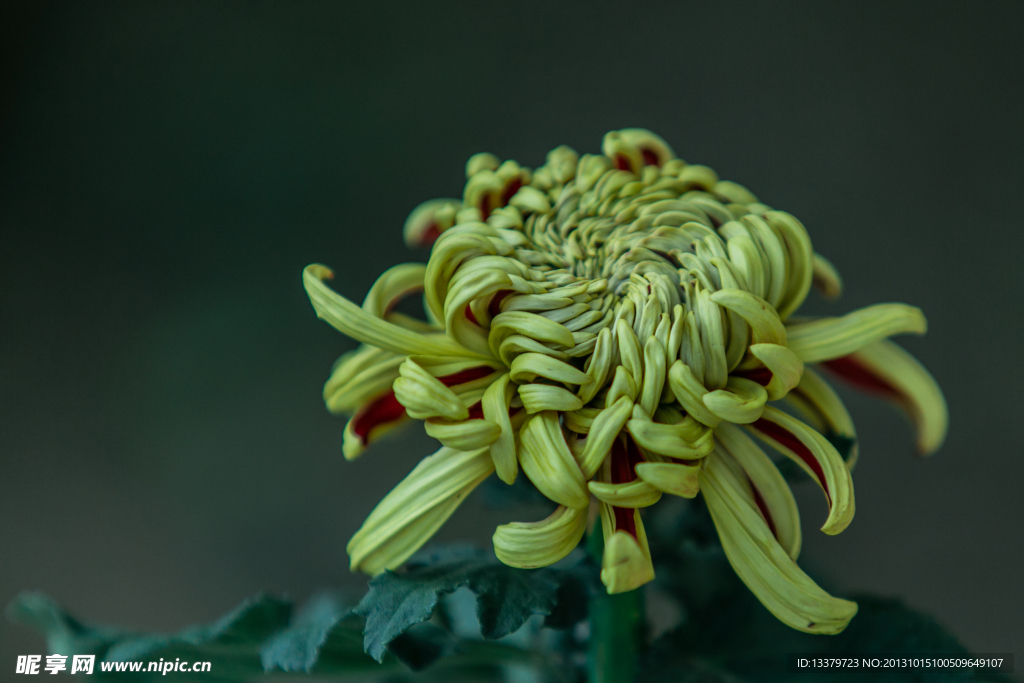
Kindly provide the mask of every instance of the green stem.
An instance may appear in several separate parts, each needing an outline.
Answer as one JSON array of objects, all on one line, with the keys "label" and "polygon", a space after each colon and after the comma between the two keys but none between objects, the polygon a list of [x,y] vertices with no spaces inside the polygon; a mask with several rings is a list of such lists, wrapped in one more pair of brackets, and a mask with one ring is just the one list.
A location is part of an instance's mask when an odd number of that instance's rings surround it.
[{"label": "green stem", "polygon": [[[588,604],[590,631],[588,659],[588,683],[633,683],[636,678],[637,660],[645,622],[644,607],[644,594],[641,588],[629,592],[611,595],[600,593],[591,598]],[[604,542],[601,528],[598,524],[587,540],[588,553],[600,565]]]}]

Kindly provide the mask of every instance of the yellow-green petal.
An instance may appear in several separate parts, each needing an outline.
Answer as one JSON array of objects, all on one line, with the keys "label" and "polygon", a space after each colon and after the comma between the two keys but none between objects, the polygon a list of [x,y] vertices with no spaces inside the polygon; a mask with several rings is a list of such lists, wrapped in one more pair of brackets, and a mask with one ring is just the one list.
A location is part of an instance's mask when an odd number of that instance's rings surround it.
[{"label": "yellow-green petal", "polygon": [[490,446],[490,452],[496,468],[497,476],[508,485],[514,483],[518,470],[518,462],[516,453],[515,436],[509,415],[510,402],[515,393],[515,387],[511,384],[508,374],[504,373],[486,389],[481,404],[484,418],[500,427],[501,433]]},{"label": "yellow-green petal", "polygon": [[640,478],[631,482],[618,484],[594,481],[588,482],[588,487],[591,493],[602,502],[618,507],[627,508],[637,508],[648,507],[659,501],[663,492]]},{"label": "yellow-green petal", "polygon": [[645,462],[636,465],[635,470],[639,478],[662,492],[685,498],[694,498],[699,491],[699,475],[701,464],[667,463]]},{"label": "yellow-green petal", "polygon": [[364,404],[377,398],[391,390],[391,385],[399,375],[399,367],[405,358],[370,346],[362,346],[345,354],[338,359],[330,376],[324,386],[323,397],[328,410],[333,413],[353,413]]},{"label": "yellow-green petal", "polygon": [[[613,404],[597,413],[588,427],[588,435],[582,452],[579,458],[579,466],[585,478],[590,479],[599,469],[607,457],[615,440],[627,422],[634,405],[628,396],[622,396]],[[567,416],[567,424],[569,424],[569,418],[570,412]]]},{"label": "yellow-green petal", "polygon": [[501,434],[501,427],[493,422],[483,419],[470,419],[459,421],[446,420],[442,418],[434,418],[424,421],[425,432],[446,446],[460,450],[472,450],[487,447],[494,443]]},{"label": "yellow-green petal", "polygon": [[356,340],[399,355],[424,354],[447,356],[479,357],[443,335],[426,335],[417,333],[388,322],[369,313],[328,288],[322,281],[333,278],[333,273],[326,266],[315,264],[306,267],[303,276],[305,288],[318,317],[324,320],[344,334]]},{"label": "yellow-green petal", "polygon": [[893,335],[906,333],[923,334],[927,331],[927,322],[920,309],[906,304],[892,303],[875,305],[860,309],[838,318],[826,318],[787,326],[788,346],[804,363],[820,362],[849,355],[875,342]]},{"label": "yellow-green petal", "polygon": [[497,527],[492,539],[497,558],[506,565],[527,569],[548,566],[562,559],[572,551],[578,544],[586,530],[589,509],[560,506],[551,515],[542,521],[529,523],[515,522]]},{"label": "yellow-green petal", "polygon": [[570,451],[561,431],[557,411],[548,411],[536,414],[528,420],[521,430],[520,464],[532,483],[548,498],[559,504],[574,508],[586,508],[589,503],[589,494],[584,477]]},{"label": "yellow-green petal", "polygon": [[637,532],[636,539],[625,530],[615,530],[612,506],[601,502],[600,507],[605,544],[602,558],[601,579],[609,595],[633,590],[653,580],[655,575],[645,532],[639,510],[634,510],[633,514]]},{"label": "yellow-green petal", "polygon": [[794,560],[798,558],[802,543],[802,534],[798,509],[790,487],[773,462],[756,443],[741,429],[731,424],[722,423],[715,431],[717,447],[728,453],[740,465],[759,494],[773,522],[777,540],[789,556]]},{"label": "yellow-green petal", "polygon": [[709,410],[703,403],[703,396],[709,392],[696,376],[689,366],[681,360],[677,360],[669,370],[669,383],[673,393],[685,411],[695,419],[708,426],[715,428],[722,420]]},{"label": "yellow-green petal", "polygon": [[840,397],[822,377],[809,368],[805,368],[799,384],[786,396],[786,400],[806,419],[822,423],[820,431],[827,430],[842,438],[850,441],[850,449],[845,458],[848,468],[852,470],[858,458],[858,447],[855,427],[851,417]]},{"label": "yellow-green petal", "polygon": [[694,439],[692,424],[686,421],[675,424],[663,424],[655,422],[645,417],[640,417],[634,410],[634,418],[628,421],[627,428],[638,444],[647,451],[677,459],[692,460],[704,457],[710,453],[714,445],[713,435],[710,429],[703,427]]},{"label": "yellow-green petal", "polygon": [[400,299],[409,294],[422,289],[426,265],[417,263],[408,263],[394,266],[383,273],[373,285],[364,300],[362,307],[366,312],[382,319]]},{"label": "yellow-green petal", "polygon": [[770,370],[772,374],[772,378],[766,388],[769,401],[774,401],[783,397],[794,387],[799,383],[804,369],[804,364],[793,351],[786,347],[774,344],[754,344],[750,348],[750,355]]},{"label": "yellow-green petal", "polygon": [[592,378],[582,371],[564,362],[540,353],[523,353],[515,358],[510,367],[511,380],[518,382],[531,382],[539,376],[552,381],[570,384],[582,385],[593,383]]},{"label": "yellow-green petal", "polygon": [[751,328],[752,344],[767,343],[785,345],[787,340],[787,331],[775,309],[765,300],[749,292],[738,289],[722,289],[710,295],[711,301],[741,316]]},{"label": "yellow-green petal", "polygon": [[378,504],[347,545],[352,570],[375,575],[387,569],[395,569],[424,544],[454,511],[465,497],[494,470],[487,448],[465,452],[444,447],[425,459]]},{"label": "yellow-green petal", "polygon": [[821,529],[825,533],[833,535],[842,532],[853,519],[855,508],[853,483],[847,466],[832,444],[811,427],[771,406],[766,406],[762,418],[748,427],[758,437],[802,467],[821,487],[829,504],[829,515]]},{"label": "yellow-green petal", "polygon": [[801,570],[774,537],[754,503],[727,466],[713,457],[700,476],[700,486],[727,558],[739,577],[770,612],[791,627],[808,633],[833,634],[841,632],[857,612],[856,603],[833,597],[819,587]]},{"label": "yellow-green petal", "polygon": [[765,388],[753,381],[745,378],[732,376],[728,381],[726,389],[709,392],[703,396],[702,400],[707,408],[718,417],[725,421],[740,424],[750,423],[760,418],[767,400],[768,394]]},{"label": "yellow-green petal", "polygon": [[559,386],[533,383],[519,386],[518,393],[526,411],[531,414],[547,411],[559,411],[563,412],[577,410],[584,406],[575,394]]},{"label": "yellow-green petal", "polygon": [[407,358],[400,367],[400,376],[393,385],[396,398],[406,409],[409,416],[418,419],[426,419],[434,417],[442,417],[451,420],[463,420],[469,417],[468,409],[456,394],[439,380],[421,367],[413,358]]}]

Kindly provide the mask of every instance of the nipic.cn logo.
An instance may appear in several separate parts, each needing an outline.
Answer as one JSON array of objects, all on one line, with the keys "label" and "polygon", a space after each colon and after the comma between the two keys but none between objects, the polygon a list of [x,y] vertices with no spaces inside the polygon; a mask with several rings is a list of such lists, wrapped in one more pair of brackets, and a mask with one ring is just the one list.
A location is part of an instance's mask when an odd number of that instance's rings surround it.
[{"label": "nipic.cn logo", "polygon": [[[182,661],[179,657],[173,661],[161,659],[157,661],[124,661],[100,662],[100,672],[124,672],[129,673],[150,672],[165,675],[176,672],[204,673],[211,671],[211,662],[196,662]],[[45,665],[43,665],[43,655],[18,655],[15,674],[37,675],[42,672],[53,674],[68,670],[68,655],[54,654],[45,656]],[[95,655],[71,655],[70,674],[93,674],[95,665]]]}]

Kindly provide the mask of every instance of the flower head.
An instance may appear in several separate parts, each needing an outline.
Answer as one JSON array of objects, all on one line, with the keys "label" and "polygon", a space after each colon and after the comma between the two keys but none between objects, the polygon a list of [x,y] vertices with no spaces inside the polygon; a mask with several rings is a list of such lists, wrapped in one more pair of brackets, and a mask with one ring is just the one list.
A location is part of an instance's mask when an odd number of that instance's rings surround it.
[{"label": "flower head", "polygon": [[[821,531],[836,535],[849,524],[855,511],[851,471],[857,452],[853,422],[836,393],[808,364],[816,364],[898,404],[916,421],[920,452],[932,453],[944,439],[947,418],[943,395],[924,367],[886,338],[899,333],[924,334],[927,323],[919,309],[901,304],[879,304],[837,318],[793,319],[813,283],[830,298],[842,290],[836,270],[814,251],[804,226],[790,214],[770,208],[737,183],[720,180],[711,168],[683,163],[661,138],[643,129],[607,133],[601,155],[582,155],[565,146],[554,148],[536,171],[481,153],[469,159],[463,199],[430,200],[413,211],[404,228],[408,244],[432,247],[429,263],[396,265],[379,278],[360,307],[328,289],[329,268],[309,265],[303,279],[318,316],[363,345],[340,358],[324,390],[330,410],[352,414],[345,431],[344,454],[351,459],[406,418],[419,419],[443,447],[425,459],[376,507],[348,545],[352,568],[373,574],[397,567],[430,538],[474,487],[493,473],[510,485],[521,472],[559,508],[545,520],[501,525],[492,538],[498,559],[517,568],[547,566],[571,552],[586,531],[592,498],[597,501],[605,543],[601,577],[610,593],[632,590],[655,577],[640,511],[666,494],[689,498],[703,494],[728,559],[742,580],[777,617],[794,628],[819,634],[840,632],[856,612],[856,604],[828,595],[795,565],[801,544],[799,516],[791,490],[755,438],[796,462],[821,488],[830,509]],[[427,322],[393,311],[400,298],[423,291]],[[845,460],[834,444],[846,444]]]}]

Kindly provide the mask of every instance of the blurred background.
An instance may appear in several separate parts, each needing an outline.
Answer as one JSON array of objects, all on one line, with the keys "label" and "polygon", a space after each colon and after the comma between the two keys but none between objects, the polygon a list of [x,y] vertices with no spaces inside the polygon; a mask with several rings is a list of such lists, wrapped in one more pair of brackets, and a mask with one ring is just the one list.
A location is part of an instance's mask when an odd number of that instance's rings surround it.
[{"label": "blurred background", "polygon": [[[4,2],[0,14],[0,603],[26,588],[45,590],[88,620],[162,631],[213,619],[261,588],[302,599],[318,588],[341,585],[361,592],[366,578],[348,574],[345,543],[377,501],[433,447],[416,425],[349,464],[340,455],[344,421],[325,412],[319,392],[334,359],[354,344],[315,318],[300,284],[302,266],[320,261],[336,269],[335,289],[359,301],[382,270],[398,262],[427,259],[403,247],[400,228],[408,212],[425,199],[462,194],[464,160],[482,150],[535,168],[558,143],[596,153],[607,130],[639,125],[660,133],[688,162],[706,164],[806,223],[817,248],[838,266],[848,289],[839,304],[810,299],[811,312],[839,313],[876,302],[901,301],[921,306],[931,322],[928,336],[900,340],[936,375],[948,398],[952,426],[946,446],[930,460],[915,459],[911,430],[889,406],[845,392],[861,438],[856,521],[838,538],[816,532],[826,515],[824,499],[811,485],[798,489],[806,536],[802,561],[843,589],[899,596],[937,618],[977,652],[1024,651],[1024,556],[1020,412],[1022,307],[1022,168],[1022,5],[966,3],[677,3],[657,5],[522,2],[507,4],[68,2]],[[470,499],[438,537],[487,543],[494,526],[510,519]],[[45,651],[36,633],[0,622],[0,679],[12,678],[16,655]]]}]

